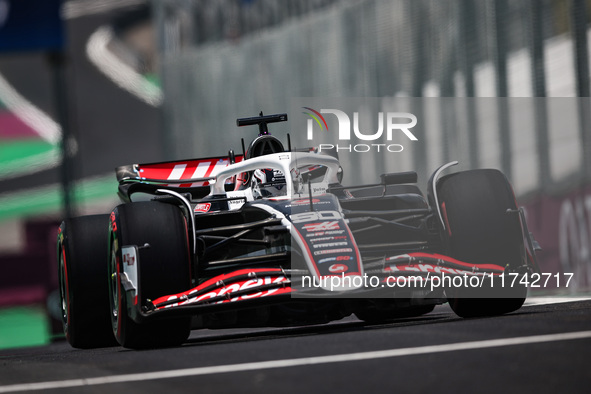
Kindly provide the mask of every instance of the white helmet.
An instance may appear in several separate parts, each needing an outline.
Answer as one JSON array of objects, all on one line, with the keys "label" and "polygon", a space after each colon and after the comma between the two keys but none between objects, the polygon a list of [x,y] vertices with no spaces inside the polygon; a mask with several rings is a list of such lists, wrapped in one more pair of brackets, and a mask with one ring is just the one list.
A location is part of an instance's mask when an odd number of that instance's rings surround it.
[{"label": "white helmet", "polygon": [[275,169],[258,169],[253,172],[252,183],[253,196],[258,199],[259,198],[285,196],[287,192],[285,176],[282,171]]}]

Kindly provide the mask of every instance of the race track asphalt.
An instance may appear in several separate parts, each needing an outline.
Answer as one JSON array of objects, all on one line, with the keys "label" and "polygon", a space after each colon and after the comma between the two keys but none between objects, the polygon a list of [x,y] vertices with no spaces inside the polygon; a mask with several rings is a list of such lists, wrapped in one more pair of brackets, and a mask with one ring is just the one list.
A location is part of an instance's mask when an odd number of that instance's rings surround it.
[{"label": "race track asphalt", "polygon": [[372,325],[350,318],[327,325],[281,329],[194,330],[188,342],[181,347],[156,350],[134,351],[116,347],[93,350],[77,350],[62,342],[43,347],[0,351],[0,393],[21,389],[29,392],[80,393],[118,392],[135,393],[217,392],[248,393],[276,392],[285,393],[461,392],[510,393],[587,393],[591,382],[591,301],[528,306],[508,315],[488,318],[460,319],[446,306],[437,307],[434,312],[419,318],[406,318],[390,324]]}]

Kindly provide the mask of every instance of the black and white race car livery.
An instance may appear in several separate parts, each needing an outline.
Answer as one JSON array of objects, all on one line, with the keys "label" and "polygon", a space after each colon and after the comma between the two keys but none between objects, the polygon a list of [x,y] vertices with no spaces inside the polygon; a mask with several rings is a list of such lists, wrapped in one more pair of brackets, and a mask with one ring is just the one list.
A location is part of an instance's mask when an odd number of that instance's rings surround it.
[{"label": "black and white race car livery", "polygon": [[131,348],[180,345],[194,328],[210,328],[301,325],[325,323],[353,314],[367,322],[381,322],[428,313],[438,304],[448,302],[459,316],[496,315],[518,310],[526,299],[526,286],[509,286],[501,279],[511,272],[525,275],[538,271],[535,256],[536,244],[526,226],[522,210],[517,207],[511,185],[500,171],[489,169],[465,171],[443,176],[442,172],[456,162],[439,167],[428,182],[426,199],[416,185],[417,175],[413,172],[382,174],[378,183],[352,186],[341,185],[342,169],[336,157],[310,149],[296,152],[268,133],[267,124],[287,120],[285,114],[238,119],[238,125],[259,125],[260,134],[240,156],[231,151],[227,156],[161,163],[128,165],[117,168],[121,204],[109,214],[78,217],[63,221],[58,236],[59,275],[64,328],[68,341],[73,347],[90,348],[118,344]]}]

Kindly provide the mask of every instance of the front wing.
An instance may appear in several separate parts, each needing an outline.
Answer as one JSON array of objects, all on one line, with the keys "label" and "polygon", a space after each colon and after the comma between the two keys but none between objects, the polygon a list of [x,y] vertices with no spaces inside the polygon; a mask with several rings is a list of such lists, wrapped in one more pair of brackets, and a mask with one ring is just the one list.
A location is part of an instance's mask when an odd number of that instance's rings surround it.
[{"label": "front wing", "polygon": [[[137,258],[140,254],[136,254],[136,264],[125,266],[121,278],[126,294],[129,317],[139,323],[148,320],[177,316],[191,315],[252,307],[263,304],[274,304],[287,302],[292,298],[364,298],[407,297],[411,294],[419,295],[425,298],[441,298],[444,289],[440,286],[442,277],[478,277],[483,284],[488,277],[492,283],[494,278],[502,276],[505,271],[503,267],[492,264],[470,264],[440,254],[420,253],[412,253],[388,257],[379,263],[372,263],[366,267],[365,275],[378,281],[366,280],[365,286],[351,291],[328,291],[326,287],[304,286],[310,273],[299,270],[290,270],[278,268],[263,268],[239,269],[210,279],[189,290],[175,294],[163,295],[153,300],[143,299],[137,279],[141,273],[141,262]],[[339,274],[316,279],[330,281],[339,276]],[[127,253],[137,251],[136,246],[126,246]],[[400,284],[403,280],[404,286],[392,287],[393,282]]]}]

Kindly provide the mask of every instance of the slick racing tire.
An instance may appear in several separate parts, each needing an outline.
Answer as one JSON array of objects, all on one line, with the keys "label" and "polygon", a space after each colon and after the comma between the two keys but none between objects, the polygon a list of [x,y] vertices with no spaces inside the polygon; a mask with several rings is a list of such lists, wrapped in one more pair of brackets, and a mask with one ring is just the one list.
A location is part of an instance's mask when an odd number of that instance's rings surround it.
[{"label": "slick racing tire", "polygon": [[[109,227],[110,241],[109,282],[110,318],[113,332],[119,344],[127,348],[138,349],[178,346],[186,340],[190,333],[190,318],[181,318],[147,321],[140,324],[131,319],[128,313],[128,307],[142,307],[147,300],[153,300],[161,296],[178,293],[189,289],[191,284],[187,229],[185,218],[178,207],[164,203],[151,201],[125,204],[117,207],[111,214]],[[138,246],[138,279],[141,298],[136,301],[139,305],[129,305],[121,280],[123,269],[122,247],[134,245]]]},{"label": "slick racing tire", "polygon": [[96,348],[118,345],[111,330],[107,278],[108,234],[108,215],[94,215],[69,219],[61,223],[58,234],[58,276],[62,322],[66,338],[70,345],[76,348]]},{"label": "slick racing tire", "polygon": [[[505,272],[514,272],[524,265],[525,248],[521,224],[512,187],[506,178],[500,171],[492,169],[483,169],[461,172],[443,177],[437,185],[440,208],[446,227],[444,236],[447,240],[450,256],[464,262],[476,264],[495,264],[505,268]],[[486,295],[477,288],[453,287],[446,292],[450,306],[457,315],[463,317],[492,316],[511,312],[520,308],[526,299],[527,287],[521,286],[500,288],[497,283],[494,289],[488,288]]]}]

